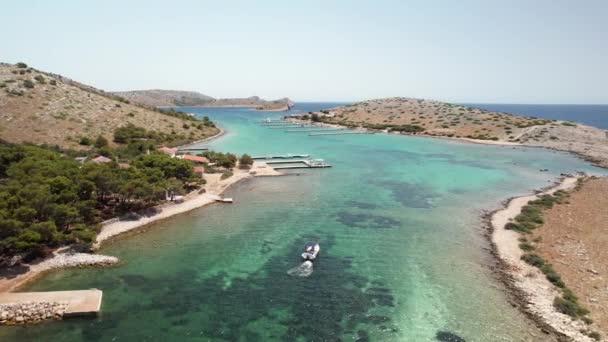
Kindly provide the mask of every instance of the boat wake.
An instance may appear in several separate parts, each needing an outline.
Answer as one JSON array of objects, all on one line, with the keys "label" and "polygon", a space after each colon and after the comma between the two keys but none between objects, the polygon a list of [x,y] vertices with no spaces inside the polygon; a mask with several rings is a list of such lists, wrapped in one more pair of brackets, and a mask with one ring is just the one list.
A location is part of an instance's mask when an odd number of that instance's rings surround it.
[{"label": "boat wake", "polygon": [[313,264],[311,261],[307,260],[300,265],[291,269],[287,272],[290,276],[301,277],[306,277],[310,276],[313,272]]}]

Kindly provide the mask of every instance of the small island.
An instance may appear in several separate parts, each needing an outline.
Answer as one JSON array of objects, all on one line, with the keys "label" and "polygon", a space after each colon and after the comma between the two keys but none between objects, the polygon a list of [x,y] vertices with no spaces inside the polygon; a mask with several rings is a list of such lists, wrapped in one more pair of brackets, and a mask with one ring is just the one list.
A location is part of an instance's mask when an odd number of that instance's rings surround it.
[{"label": "small island", "polygon": [[197,92],[187,91],[153,89],[151,90],[140,90],[117,92],[112,93],[115,95],[133,102],[152,107],[187,106],[214,107],[244,107],[253,108],[257,110],[272,111],[288,111],[294,103],[288,98],[284,98],[275,100],[264,100],[257,96],[253,96],[245,98],[221,98],[217,99]]}]

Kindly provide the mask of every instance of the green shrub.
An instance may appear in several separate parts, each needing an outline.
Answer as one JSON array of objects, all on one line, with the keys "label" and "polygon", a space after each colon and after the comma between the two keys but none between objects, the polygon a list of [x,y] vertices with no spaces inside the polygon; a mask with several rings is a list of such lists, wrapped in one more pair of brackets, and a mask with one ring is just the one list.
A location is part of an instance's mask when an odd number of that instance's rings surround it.
[{"label": "green shrub", "polygon": [[540,256],[536,254],[532,253],[528,253],[521,256],[522,261],[523,260],[527,263],[534,266],[539,267],[543,266],[545,262],[543,258]]},{"label": "green shrub", "polygon": [[240,167],[248,168],[249,167],[252,165],[254,161],[252,157],[247,154],[244,154],[240,157],[239,162]]},{"label": "green shrub", "polygon": [[554,300],[553,304],[557,311],[572,317],[577,317],[578,315],[578,305],[575,303],[564,299],[560,297],[556,297]]},{"label": "green shrub", "polygon": [[83,145],[88,146],[92,144],[91,140],[87,137],[82,137],[79,142],[80,145]]},{"label": "green shrub", "polygon": [[55,86],[57,84],[56,80],[51,80],[50,79],[49,84]]},{"label": "green shrub", "polygon": [[237,159],[236,155],[229,153],[224,153],[212,151],[205,151],[202,155],[210,160],[210,162],[214,163],[218,166],[230,169],[236,165]]},{"label": "green shrub", "polygon": [[20,62],[18,63],[16,63],[16,67],[19,68],[23,69],[28,67],[26,63]]},{"label": "green shrub", "polygon": [[41,75],[36,75],[34,78],[35,80],[41,84],[45,84],[46,82],[43,76]]},{"label": "green shrub", "polygon": [[588,332],[587,336],[588,336],[596,341],[600,341],[601,339],[601,335],[596,331],[590,331],[592,332]]},{"label": "green shrub", "polygon": [[101,148],[107,146],[108,146],[109,143],[107,139],[104,137],[100,135],[96,138],[94,146],[97,148]]},{"label": "green shrub", "polygon": [[229,171],[227,171],[223,173],[222,174],[220,178],[222,180],[229,178],[232,176],[233,176],[233,172]]},{"label": "green shrub", "polygon": [[35,85],[34,84],[31,80],[24,80],[23,82],[23,86],[26,88],[30,89],[34,88]]},{"label": "green shrub", "polygon": [[519,246],[522,250],[526,251],[530,251],[535,250],[535,246],[527,242],[522,242],[524,243],[520,243]]},{"label": "green shrub", "polygon": [[114,142],[121,144],[125,144],[138,139],[142,139],[146,138],[147,134],[146,130],[142,127],[138,127],[130,123],[127,125],[119,128],[115,130],[114,135]]}]

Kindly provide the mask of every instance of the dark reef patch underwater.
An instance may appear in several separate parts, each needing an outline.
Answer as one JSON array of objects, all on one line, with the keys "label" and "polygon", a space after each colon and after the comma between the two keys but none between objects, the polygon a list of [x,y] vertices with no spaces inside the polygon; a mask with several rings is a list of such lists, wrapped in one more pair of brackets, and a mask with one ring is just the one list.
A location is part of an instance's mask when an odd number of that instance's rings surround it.
[{"label": "dark reef patch underwater", "polygon": [[[335,256],[330,252],[334,243],[332,237],[325,237],[323,243],[324,253],[315,263],[315,271],[309,278],[291,277],[284,272],[300,260],[278,256],[270,258],[258,272],[244,278],[234,278],[226,285],[227,274],[221,273],[211,278],[196,280],[195,270],[160,278],[149,278],[138,275],[122,275],[119,279],[133,290],[147,293],[149,300],[136,305],[127,311],[116,312],[102,318],[93,329],[83,329],[83,338],[89,341],[97,341],[107,336],[107,330],[115,328],[133,312],[156,312],[172,324],[169,329],[176,329],[199,322],[205,328],[200,333],[200,337],[228,341],[236,341],[246,337],[246,341],[265,341],[268,337],[273,340],[292,341],[300,339],[311,341],[337,341],[345,339],[347,335],[352,335],[354,340],[365,341],[370,340],[366,329],[379,328],[386,331],[398,332],[388,315],[379,315],[374,309],[390,308],[396,306],[390,288],[375,286],[366,277],[350,272],[352,258]],[[280,325],[280,329],[274,328],[271,336],[257,328],[256,322],[260,322],[260,328],[267,322]],[[287,250],[299,250],[310,237],[306,236],[295,241]]]},{"label": "dark reef patch underwater", "polygon": [[442,331],[438,331],[436,335],[436,339],[439,341],[444,342],[466,342],[466,340],[455,334],[450,332]]}]

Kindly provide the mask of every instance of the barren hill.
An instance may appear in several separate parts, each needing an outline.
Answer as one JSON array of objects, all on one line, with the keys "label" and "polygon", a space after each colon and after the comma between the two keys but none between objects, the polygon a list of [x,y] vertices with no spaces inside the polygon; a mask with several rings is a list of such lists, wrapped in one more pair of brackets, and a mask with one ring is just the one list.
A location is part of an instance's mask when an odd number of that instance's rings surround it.
[{"label": "barren hill", "polygon": [[111,141],[115,130],[130,123],[151,130],[171,134],[177,138],[176,142],[199,140],[217,133],[217,128],[203,125],[197,125],[187,117],[181,117],[177,114],[169,112],[164,113],[156,108],[148,108],[131,103],[127,100],[87,85],[82,84],[59,75],[44,72],[22,65],[14,65],[2,63],[0,67],[0,139],[11,142],[30,142],[38,144],[45,143],[70,148],[87,148],[78,143],[84,136],[93,139],[100,135]]},{"label": "barren hill", "polygon": [[165,106],[199,106],[214,100],[214,98],[197,92],[189,91],[164,90],[158,89],[154,89],[152,90],[140,90],[120,92],[114,92],[114,94],[122,97],[132,102],[143,104],[156,107]]},{"label": "barren hill", "polygon": [[286,98],[271,101],[262,99],[256,96],[245,98],[233,98],[217,99],[197,92],[187,91],[165,90],[156,89],[152,90],[141,90],[118,92],[112,93],[134,102],[150,106],[197,106],[220,107],[250,107],[262,110],[288,110],[291,105],[293,105],[292,101]]},{"label": "barren hill", "polygon": [[546,147],[575,153],[608,168],[608,131],[577,123],[523,116],[500,112],[494,112],[476,108],[430,100],[398,97],[364,101],[346,106],[334,108],[317,113],[322,121],[353,127],[359,126],[374,129],[419,133],[428,135],[490,141],[501,143],[519,143],[527,145]]}]

